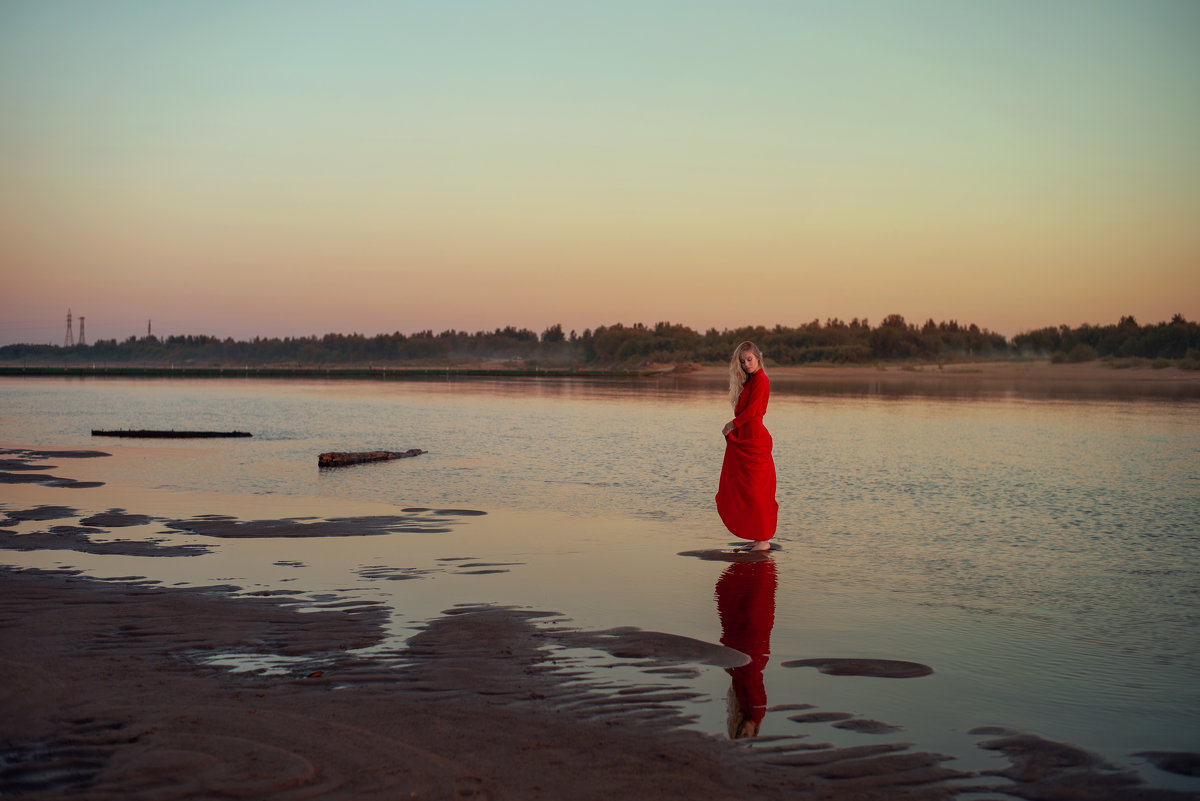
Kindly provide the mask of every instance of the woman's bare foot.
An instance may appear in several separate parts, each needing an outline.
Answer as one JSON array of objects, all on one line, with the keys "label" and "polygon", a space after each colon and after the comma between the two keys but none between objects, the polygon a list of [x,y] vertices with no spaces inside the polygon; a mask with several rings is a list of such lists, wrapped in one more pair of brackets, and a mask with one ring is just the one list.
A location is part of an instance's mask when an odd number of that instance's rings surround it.
[{"label": "woman's bare foot", "polygon": [[753,552],[765,551],[769,551],[771,547],[770,543],[766,539],[761,541],[756,541],[755,544],[748,549]]}]

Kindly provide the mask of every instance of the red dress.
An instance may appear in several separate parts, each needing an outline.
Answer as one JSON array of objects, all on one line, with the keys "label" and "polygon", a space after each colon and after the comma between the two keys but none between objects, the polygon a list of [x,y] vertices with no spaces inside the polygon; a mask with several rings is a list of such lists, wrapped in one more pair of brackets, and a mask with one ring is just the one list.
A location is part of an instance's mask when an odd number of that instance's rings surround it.
[{"label": "red dress", "polygon": [[774,620],[777,579],[775,563],[769,559],[758,562],[742,562],[730,564],[718,579],[715,592],[722,629],[721,643],[745,654],[751,659],[750,664],[728,670],[744,718],[757,722],[763,719],[768,703],[762,674],[770,656],[770,638]]},{"label": "red dress", "polygon": [[769,380],[764,370],[760,369],[748,376],[735,407],[734,428],[726,437],[726,446],[716,501],[718,512],[727,529],[739,538],[758,541],[770,539],[776,531],[778,507],[776,499],[776,471],[772,455],[773,441],[762,420],[767,408],[770,391]]}]

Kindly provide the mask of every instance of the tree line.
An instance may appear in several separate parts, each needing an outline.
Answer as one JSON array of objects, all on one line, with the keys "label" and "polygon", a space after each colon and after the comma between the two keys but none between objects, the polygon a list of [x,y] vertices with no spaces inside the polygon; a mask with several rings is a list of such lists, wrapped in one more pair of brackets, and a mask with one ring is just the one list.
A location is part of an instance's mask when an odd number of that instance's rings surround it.
[{"label": "tree line", "polygon": [[1141,326],[1131,316],[1109,326],[1049,327],[1018,334],[1010,341],[1000,334],[958,321],[911,323],[895,313],[873,327],[867,319],[813,321],[797,326],[755,326],[700,332],[683,325],[661,322],[652,326],[616,324],[566,333],[559,323],[538,332],[512,326],[471,333],[454,330],[382,334],[369,337],[358,333],[244,340],[201,335],[130,337],[123,341],[100,339],[87,346],[11,345],[0,347],[0,364],[173,364],[181,366],[236,365],[417,365],[466,363],[495,360],[528,362],[531,366],[633,367],[653,363],[720,363],[728,360],[735,346],[744,339],[758,343],[769,364],[798,365],[818,363],[856,365],[894,361],[944,361],[1022,357],[1050,357],[1057,361],[1084,361],[1100,358],[1180,359],[1188,366],[1200,362],[1200,325],[1177,315],[1167,322]]},{"label": "tree line", "polygon": [[1182,359],[1192,362],[1200,361],[1200,327],[1177,313],[1170,321],[1142,326],[1131,316],[1122,316],[1117,324],[1104,326],[1083,325],[1073,329],[1069,326],[1049,327],[1019,334],[1013,338],[1013,348],[1019,352],[1050,354],[1058,361],[1071,361],[1080,362],[1103,358]]}]

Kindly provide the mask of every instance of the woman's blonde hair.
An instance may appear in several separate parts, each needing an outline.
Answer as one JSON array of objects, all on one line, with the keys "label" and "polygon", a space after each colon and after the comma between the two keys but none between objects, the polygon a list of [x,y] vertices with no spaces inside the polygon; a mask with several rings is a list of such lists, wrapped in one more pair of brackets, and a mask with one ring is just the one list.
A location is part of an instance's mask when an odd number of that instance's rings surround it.
[{"label": "woman's blonde hair", "polygon": [[758,736],[762,721],[752,721],[741,707],[741,703],[732,685],[727,693],[727,732],[731,740]]},{"label": "woman's blonde hair", "polygon": [[752,341],[743,341],[736,347],[730,362],[729,379],[729,399],[731,406],[735,408],[742,389],[748,376],[741,367],[740,356],[746,350],[752,351],[759,363],[759,368],[762,369],[763,363],[763,357],[759,348]]}]

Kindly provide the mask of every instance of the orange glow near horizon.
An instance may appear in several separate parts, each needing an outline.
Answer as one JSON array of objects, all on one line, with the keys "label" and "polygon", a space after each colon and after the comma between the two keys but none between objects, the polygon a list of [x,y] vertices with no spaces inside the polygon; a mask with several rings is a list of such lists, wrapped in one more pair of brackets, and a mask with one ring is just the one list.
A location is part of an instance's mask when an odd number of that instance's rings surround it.
[{"label": "orange glow near horizon", "polygon": [[[1033,6],[1003,4],[834,7],[813,3],[708,8],[682,22],[667,4],[650,3],[641,12],[530,2],[499,10],[401,3],[344,13],[276,4],[194,13],[136,4],[114,9],[77,1],[67,15],[31,1],[6,4],[0,40],[0,95],[14,122],[0,137],[0,342],[61,342],[65,310],[87,315],[89,339],[138,336],[152,317],[156,332],[247,337],[562,325],[566,330],[667,320],[700,329],[887,316],[969,322],[1009,335],[1047,325],[1113,322],[1130,313],[1145,323],[1200,315],[1200,100],[1195,92],[1200,8],[1189,5],[1137,9],[1119,4],[1038,6],[1042,30],[1029,30]],[[1119,33],[1126,51],[1104,46]]]}]

